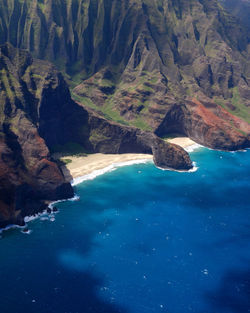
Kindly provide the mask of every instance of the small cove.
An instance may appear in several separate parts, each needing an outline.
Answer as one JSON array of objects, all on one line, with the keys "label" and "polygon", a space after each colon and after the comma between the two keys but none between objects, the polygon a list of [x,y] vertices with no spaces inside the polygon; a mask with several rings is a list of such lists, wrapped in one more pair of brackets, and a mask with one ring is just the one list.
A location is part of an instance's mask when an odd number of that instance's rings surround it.
[{"label": "small cove", "polygon": [[68,201],[57,204],[59,212],[54,218],[40,218],[29,223],[30,234],[22,234],[18,228],[3,233],[0,242],[0,289],[1,313],[21,313],[25,312],[48,313],[86,313],[90,312],[116,313],[120,312],[137,313],[163,312],[176,313],[244,313],[250,311],[250,207],[249,203],[250,183],[250,151],[233,153],[217,151],[201,148],[194,151],[191,155],[198,168],[197,172],[183,173],[158,170],[152,163],[138,164],[122,167],[75,186],[75,191],[80,197],[79,201]]}]

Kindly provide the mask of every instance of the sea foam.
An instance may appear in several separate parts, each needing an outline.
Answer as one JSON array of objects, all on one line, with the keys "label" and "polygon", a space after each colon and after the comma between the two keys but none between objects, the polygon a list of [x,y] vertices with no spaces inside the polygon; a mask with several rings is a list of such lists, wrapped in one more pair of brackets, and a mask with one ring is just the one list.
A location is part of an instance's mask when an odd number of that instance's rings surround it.
[{"label": "sea foam", "polygon": [[5,231],[12,229],[19,228],[17,229],[22,229],[26,226],[21,226],[13,224],[11,224],[3,228],[0,228],[0,236],[2,232]]},{"label": "sea foam", "polygon": [[[122,162],[120,162],[114,163],[102,169],[93,171],[92,173],[82,176],[76,178],[71,181],[71,186],[75,186],[83,182],[88,180],[92,180],[99,176],[100,176],[106,173],[111,172],[119,168],[120,167],[128,166],[136,164],[142,164],[151,163],[154,161],[150,159],[136,159],[138,160],[133,160]],[[26,216],[24,219],[25,223],[28,223],[37,219],[42,218],[47,214],[45,210],[44,212],[35,214],[35,215],[30,216]],[[51,210],[57,203],[59,203],[67,201],[77,201],[79,200],[79,196],[75,194],[74,197],[68,199],[58,200],[50,203],[48,206]],[[188,152],[192,152],[196,149],[202,147],[202,146],[198,144],[193,144],[195,145],[190,146],[184,149]],[[1,232],[6,230],[16,228],[20,228],[22,229],[23,227],[16,225],[10,225],[6,227],[1,229],[0,230],[0,234],[2,233]],[[199,168],[194,165],[194,166],[191,170],[187,171],[177,171],[180,172],[194,172]],[[164,168],[156,167],[162,170],[168,170],[172,171],[175,169],[168,168]]]},{"label": "sea foam", "polygon": [[137,164],[144,164],[153,161],[150,159],[141,159],[137,160],[130,160],[130,161],[114,163],[102,169],[93,171],[92,173],[76,178],[71,181],[72,186],[75,186],[87,180],[92,180],[99,176],[104,174],[108,172],[111,172],[115,170],[120,167],[132,165]]},{"label": "sea foam", "polygon": [[184,149],[185,151],[191,153],[189,152],[194,152],[196,150],[200,148],[203,148],[203,146],[199,144],[196,143],[192,145],[185,148]]},{"label": "sea foam", "polygon": [[178,170],[171,168],[162,168],[157,166],[155,166],[159,169],[163,171],[170,171],[182,173],[192,173],[197,171],[198,169],[197,165],[196,167],[196,162],[193,162],[192,164],[193,166],[194,167],[189,170]]},{"label": "sea foam", "polygon": [[[154,161],[151,159],[139,159],[137,160],[133,160],[122,162],[114,163],[102,169],[93,171],[89,174],[82,176],[76,178],[71,181],[71,186],[75,186],[83,182],[83,181],[92,180],[99,176],[104,174],[108,172],[111,172],[115,170],[120,167],[133,165],[136,164],[140,164],[151,163]],[[194,150],[204,147],[201,145],[197,143],[185,148],[186,152],[191,152],[196,151]],[[198,168],[194,162],[193,165],[194,167],[190,170],[188,172],[195,172]],[[170,168],[162,168],[158,167],[159,169],[166,170],[175,171],[174,169]],[[180,172],[186,172],[188,171],[177,171]]]},{"label": "sea foam", "polygon": [[80,199],[78,195],[75,194],[72,198],[65,199],[59,200],[52,202],[48,205],[48,208],[53,209],[54,206],[58,203],[64,202],[67,201],[78,201]]}]

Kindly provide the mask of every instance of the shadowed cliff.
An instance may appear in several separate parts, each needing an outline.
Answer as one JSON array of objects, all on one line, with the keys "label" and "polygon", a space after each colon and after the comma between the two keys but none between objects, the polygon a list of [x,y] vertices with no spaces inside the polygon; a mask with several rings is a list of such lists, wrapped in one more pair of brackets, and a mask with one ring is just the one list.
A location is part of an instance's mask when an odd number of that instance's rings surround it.
[{"label": "shadowed cliff", "polygon": [[61,170],[50,158],[49,151],[44,140],[40,136],[38,130],[40,104],[46,101],[46,90],[51,89],[55,94],[57,85],[62,77],[53,70],[50,64],[42,61],[34,60],[26,51],[18,51],[8,44],[0,47],[0,108],[1,112],[0,119],[0,226],[10,223],[23,223],[23,217],[44,210],[46,207],[44,200],[54,200],[71,197],[73,196],[73,190],[70,184],[66,183]]},{"label": "shadowed cliff", "polygon": [[66,182],[60,167],[51,159],[49,149],[59,145],[64,145],[70,142],[77,143],[90,152],[115,153],[136,152],[153,154],[156,165],[178,169],[190,169],[192,164],[188,155],[182,148],[167,143],[152,133],[110,122],[91,111],[85,109],[72,100],[67,86],[61,74],[57,72],[53,65],[45,61],[33,59],[27,51],[15,49],[9,44],[4,44],[0,49],[0,149],[0,227],[13,222],[22,224],[24,216],[33,214],[46,209],[46,201],[73,197],[73,188]]},{"label": "shadowed cliff", "polygon": [[[247,27],[248,31],[250,30],[250,21],[249,17],[250,13],[250,1],[248,0],[220,0],[220,2],[229,12],[238,17],[242,24],[246,27]],[[248,40],[250,40],[250,36],[248,36]]]}]

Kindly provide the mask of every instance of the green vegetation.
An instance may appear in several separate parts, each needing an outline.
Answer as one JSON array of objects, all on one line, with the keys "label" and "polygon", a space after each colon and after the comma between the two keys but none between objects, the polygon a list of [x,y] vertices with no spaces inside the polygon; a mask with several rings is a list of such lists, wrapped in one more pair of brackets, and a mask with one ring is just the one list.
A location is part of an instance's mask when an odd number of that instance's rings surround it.
[{"label": "green vegetation", "polygon": [[3,83],[5,91],[6,91],[7,97],[8,97],[10,101],[14,101],[15,94],[14,93],[12,89],[11,88],[10,81],[7,73],[5,69],[2,69],[0,72],[0,79]]},{"label": "green vegetation", "polygon": [[128,121],[127,121],[123,118],[121,116],[118,110],[116,110],[113,104],[112,98],[110,97],[111,98],[107,101],[106,102],[102,108],[102,111],[104,115],[104,117],[108,119],[109,120],[113,120],[121,124],[125,125],[129,125]]},{"label": "green vegetation", "polygon": [[72,159],[64,159],[60,158],[60,161],[65,165],[72,163]]},{"label": "green vegetation", "polygon": [[230,100],[229,99],[225,100],[220,98],[215,98],[216,105],[217,104],[221,106],[232,114],[241,118],[249,123],[250,123],[250,108],[243,104],[239,94],[239,91],[237,87],[234,88],[233,89],[233,96],[231,99],[231,103],[235,108],[233,111],[228,105],[227,107],[226,103],[230,102]]},{"label": "green vegetation", "polygon": [[[246,33],[216,0],[205,0],[201,2],[197,0],[183,2],[174,0],[149,0],[133,1],[125,0],[121,6],[121,0],[101,0],[97,1],[83,0],[50,0],[9,0],[0,5],[0,44],[7,39],[15,46],[29,50],[35,58],[52,61],[63,74],[72,91],[76,87],[86,81],[86,85],[81,85],[82,89],[72,93],[73,98],[101,114],[107,119],[126,125],[136,126],[144,130],[152,130],[153,119],[160,120],[164,114],[163,108],[166,97],[178,101],[187,97],[197,97],[201,93],[210,98],[214,94],[218,95],[217,102],[231,113],[250,122],[250,113],[246,104],[247,99],[241,99],[237,87],[233,88],[233,97],[223,100],[223,96],[231,93],[227,82],[220,83],[221,73],[226,73],[231,66],[233,82],[241,76],[241,68],[246,68],[245,73],[249,73],[246,54]],[[18,91],[15,80],[3,73],[2,79],[6,97],[13,100]],[[33,74],[34,81],[41,80],[40,72]],[[37,86],[36,98],[40,96],[41,87]],[[123,92],[129,92],[128,97],[124,101]],[[231,103],[236,109],[230,108],[226,103]],[[213,73],[207,73],[207,64]],[[91,100],[100,95],[100,101]],[[154,108],[156,113],[150,113]],[[234,66],[238,62],[240,66]]]},{"label": "green vegetation", "polygon": [[[120,113],[115,107],[113,104],[113,98],[111,97],[107,100],[103,106],[98,106],[93,103],[90,99],[86,97],[82,97],[74,93],[72,93],[72,98],[77,101],[93,109],[103,115],[103,117],[107,119],[107,120],[111,120],[121,124],[127,126],[131,125],[146,131],[152,131],[152,127],[149,126],[144,118],[140,114],[139,116],[130,121],[125,120],[120,114]],[[146,108],[145,107],[144,111],[148,109]],[[138,106],[141,104],[140,102]]]},{"label": "green vegetation", "polygon": [[151,131],[153,130],[151,126],[147,124],[147,123],[143,117],[141,116],[137,117],[139,118],[134,119],[131,123],[132,125],[145,131]]},{"label": "green vegetation", "polygon": [[129,123],[124,119],[120,116],[119,112],[115,110],[112,104],[112,99],[109,103],[109,101],[106,102],[104,106],[98,106],[93,103],[90,99],[86,97],[82,97],[73,92],[72,93],[72,98],[76,101],[77,101],[98,112],[104,117],[108,120],[112,120],[118,123],[125,125],[129,125]]},{"label": "green vegetation", "polygon": [[70,159],[59,158],[57,159],[53,159],[54,162],[57,163],[58,166],[61,167],[66,165],[72,163],[72,160]]},{"label": "green vegetation", "polygon": [[46,8],[45,4],[41,2],[38,2],[38,5],[42,12],[44,13]]},{"label": "green vegetation", "polygon": [[[147,122],[147,118],[144,116],[148,114],[148,110],[152,102],[151,102],[143,98],[150,98],[150,96],[154,94],[157,84],[160,78],[159,74],[155,72],[152,73],[144,70],[135,82],[125,84],[121,81],[114,79],[115,78],[109,79],[103,78],[99,73],[91,79],[91,84],[87,83],[81,90],[78,85],[77,91],[71,88],[72,98],[77,101],[85,105],[103,115],[106,119],[115,121],[121,124],[134,126],[146,131],[151,131],[152,129]],[[139,107],[143,106],[139,113],[135,114],[133,118],[128,121],[125,117],[121,116],[119,109],[119,101],[121,92],[128,92],[131,96],[133,106],[134,110]],[[103,87],[112,88],[116,88],[115,92],[108,95],[106,95],[107,100],[104,100],[102,105],[97,105],[88,97],[80,95],[85,94],[91,95],[101,91],[97,90]],[[74,77],[71,82],[71,86],[77,85],[77,81],[72,84]]]},{"label": "green vegetation", "polygon": [[95,142],[104,141],[109,139],[110,138],[106,136],[98,130],[93,130],[90,135],[90,139],[89,137],[90,142],[95,143]]}]

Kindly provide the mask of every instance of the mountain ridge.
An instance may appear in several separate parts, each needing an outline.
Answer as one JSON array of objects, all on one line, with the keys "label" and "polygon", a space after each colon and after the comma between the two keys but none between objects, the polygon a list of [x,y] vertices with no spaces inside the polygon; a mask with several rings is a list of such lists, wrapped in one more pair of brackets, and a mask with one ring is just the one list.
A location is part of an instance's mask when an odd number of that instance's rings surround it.
[{"label": "mountain ridge", "polygon": [[[61,1],[41,0],[29,1],[12,0],[3,2],[0,8],[0,34],[0,43],[8,41],[17,47],[27,49],[37,58],[47,59],[57,65],[66,75],[67,81],[71,84],[74,97],[102,113],[109,118],[149,130],[155,130],[166,114],[157,103],[182,100],[194,98],[200,101],[203,97],[222,106],[231,113],[242,118],[249,116],[249,78],[250,74],[247,32],[239,25],[237,20],[226,12],[216,0],[168,1],[155,0],[151,1],[145,0],[123,1],[113,0],[91,1],[87,0]],[[127,90],[132,92],[127,99],[123,95]],[[130,107],[126,102],[131,102]],[[151,118],[152,112],[155,118]],[[153,97],[154,92],[158,93]]]},{"label": "mountain ridge", "polygon": [[[207,147],[231,151],[250,147],[250,81],[249,42],[247,34],[236,17],[231,15],[215,0],[168,1],[158,0],[66,0],[3,0],[0,4],[0,43],[6,43],[0,47],[0,137],[1,141],[0,160],[1,199],[0,220],[1,226],[11,222],[22,223],[24,216],[45,209],[47,201],[73,196],[73,189],[66,182],[60,168],[51,157],[50,153],[58,147],[64,148],[71,144],[75,144],[90,152],[115,153],[137,152],[154,154],[155,165],[183,170],[192,168],[192,164],[188,154],[178,146],[168,144],[160,138],[173,133],[182,134]],[[57,71],[56,67],[62,70],[63,75]]]}]

